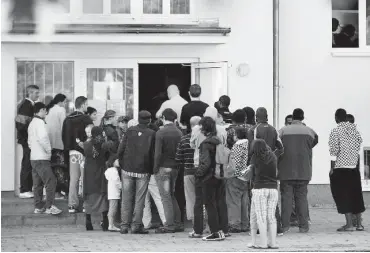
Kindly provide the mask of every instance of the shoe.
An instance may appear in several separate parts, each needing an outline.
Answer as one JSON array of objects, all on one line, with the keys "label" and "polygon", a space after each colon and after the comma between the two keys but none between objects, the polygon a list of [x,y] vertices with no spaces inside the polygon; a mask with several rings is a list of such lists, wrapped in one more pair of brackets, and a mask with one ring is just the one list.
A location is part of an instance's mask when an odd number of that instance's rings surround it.
[{"label": "shoe", "polygon": [[58,214],[62,213],[62,210],[61,210],[55,206],[53,204],[50,208],[46,209],[45,213],[48,214],[54,215],[58,215]]},{"label": "shoe", "polygon": [[55,193],[55,198],[53,199],[60,200],[61,200],[65,199],[64,195],[63,195],[60,193]]},{"label": "shoe", "polygon": [[113,226],[111,227],[110,228],[109,226],[108,231],[113,232],[120,232],[120,228]]},{"label": "shoe", "polygon": [[193,231],[189,233],[189,237],[192,238],[201,238],[204,236],[202,234],[198,234],[194,232],[196,231]]},{"label": "shoe", "polygon": [[352,232],[356,229],[353,227],[348,227],[345,225],[337,229],[338,232]]},{"label": "shoe", "polygon": [[73,206],[69,206],[69,211],[68,209],[69,213],[77,213],[78,212],[76,208]]},{"label": "shoe", "polygon": [[121,227],[120,232],[120,234],[128,234],[128,229],[126,228]]},{"label": "shoe", "polygon": [[109,226],[107,222],[105,222],[101,221],[100,224],[101,227],[104,232],[108,231],[108,226]]},{"label": "shoe", "polygon": [[131,233],[132,234],[149,234],[149,231],[144,228],[138,228],[140,229],[133,230],[132,228]]},{"label": "shoe", "polygon": [[45,208],[40,208],[42,209],[35,208],[34,211],[35,214],[41,214],[45,213]]},{"label": "shoe", "polygon": [[364,231],[365,230],[363,225],[359,225],[356,227],[356,231]]},{"label": "shoe", "polygon": [[309,228],[299,228],[299,233],[308,233],[309,232]]},{"label": "shoe", "polygon": [[225,233],[222,232],[223,236],[226,237],[231,237],[231,234],[229,232]]},{"label": "shoe", "polygon": [[34,198],[34,193],[32,192],[23,192],[25,193],[20,193],[19,196],[19,198],[24,199]]},{"label": "shoe", "polygon": [[216,232],[218,233],[213,233],[207,236],[202,238],[203,241],[220,241],[226,239],[219,233],[221,232]]},{"label": "shoe", "polygon": [[175,233],[175,230],[171,230],[165,227],[160,227],[156,229],[155,232],[156,233],[160,234],[163,233],[161,234],[166,233]]},{"label": "shoe", "polygon": [[93,226],[91,222],[87,222],[86,225],[86,230],[89,231],[93,231],[93,229],[94,231]]}]

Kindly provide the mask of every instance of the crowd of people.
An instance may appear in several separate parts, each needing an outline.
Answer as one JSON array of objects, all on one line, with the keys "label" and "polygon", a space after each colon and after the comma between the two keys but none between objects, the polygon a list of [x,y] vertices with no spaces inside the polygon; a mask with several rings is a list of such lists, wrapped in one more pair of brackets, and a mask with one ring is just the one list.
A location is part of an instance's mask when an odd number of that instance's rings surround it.
[{"label": "crowd of people", "polygon": [[[224,240],[233,233],[250,232],[252,240],[250,248],[277,248],[276,237],[289,231],[291,226],[298,226],[301,233],[308,233],[310,226],[309,206],[307,199],[308,185],[312,177],[312,162],[313,148],[318,144],[318,134],[304,123],[304,111],[298,108],[285,118],[285,127],[278,130],[268,123],[268,112],[263,106],[254,111],[250,106],[230,112],[230,98],[224,94],[212,107],[201,101],[201,87],[195,83],[189,88],[190,103],[182,98],[176,85],[170,85],[167,91],[169,100],[163,103],[156,115],[157,121],[153,122],[151,113],[144,110],[139,112],[137,121],[123,116],[117,118],[115,111],[106,110],[99,126],[94,126],[97,110],[88,106],[87,97],[77,97],[75,101],[75,111],[66,117],[65,108],[66,96],[58,93],[49,105],[38,102],[39,88],[33,85],[27,87],[27,97],[19,106],[16,121],[18,142],[23,148],[23,155],[21,175],[21,198],[34,198],[35,213],[58,214],[62,212],[54,203],[54,199],[68,195],[69,213],[86,212],[86,230],[93,230],[91,214],[102,213],[101,226],[104,231],[116,231],[122,234],[148,234],[152,224],[151,197],[154,201],[163,225],[155,229],[156,233],[184,232],[184,216],[193,223],[193,230],[188,237],[212,241]],[[330,134],[329,148],[333,159],[330,175],[331,189],[339,213],[345,214],[347,223],[337,231],[362,231],[361,214],[365,210],[363,201],[359,168],[359,153],[362,140],[354,122],[354,117],[342,109],[338,109],[335,115],[337,126]],[[281,194],[281,213],[278,207],[279,189]],[[46,190],[46,204],[42,202],[44,186]],[[120,210],[120,220],[116,216]],[[207,230],[211,234],[203,236]],[[260,243],[256,242],[259,233]]]}]

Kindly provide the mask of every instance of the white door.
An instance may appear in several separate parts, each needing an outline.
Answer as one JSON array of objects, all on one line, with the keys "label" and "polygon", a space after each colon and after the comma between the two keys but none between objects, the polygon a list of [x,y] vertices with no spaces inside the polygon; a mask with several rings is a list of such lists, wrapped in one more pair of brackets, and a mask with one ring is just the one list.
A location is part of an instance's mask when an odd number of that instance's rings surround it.
[{"label": "white door", "polygon": [[218,101],[219,97],[223,95],[228,95],[228,62],[214,62],[212,63],[201,62],[197,63],[191,63],[191,70],[192,84],[199,84],[202,88],[201,100],[205,102],[211,106],[213,106],[216,101]]},{"label": "white door", "polygon": [[100,124],[101,119],[105,112],[105,111],[110,109],[116,111],[117,116],[128,116],[132,118],[137,118],[138,112],[138,63],[131,60],[123,59],[92,59],[80,61],[80,73],[78,73],[82,85],[75,84],[75,97],[79,96],[82,94],[88,98],[88,105],[97,109],[98,114],[98,118],[97,122],[93,122],[97,125]]}]

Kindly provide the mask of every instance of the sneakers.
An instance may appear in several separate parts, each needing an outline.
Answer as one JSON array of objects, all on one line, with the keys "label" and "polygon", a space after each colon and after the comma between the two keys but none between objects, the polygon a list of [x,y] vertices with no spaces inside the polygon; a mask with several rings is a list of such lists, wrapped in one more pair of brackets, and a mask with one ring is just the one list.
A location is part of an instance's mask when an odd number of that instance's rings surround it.
[{"label": "sneakers", "polygon": [[120,232],[120,228],[119,228],[115,226],[110,226],[109,228],[108,226],[108,231],[113,232]]},{"label": "sneakers", "polygon": [[225,236],[223,232],[222,231],[218,231],[220,232],[213,233],[207,236],[202,238],[202,240],[207,241],[220,241],[225,239]]},{"label": "sneakers", "polygon": [[192,238],[202,238],[203,236],[204,235],[195,233],[194,229],[193,231],[189,233],[189,237]]},{"label": "sneakers", "polygon": [[61,210],[55,206],[53,204],[51,207],[45,210],[45,212],[46,214],[57,215],[63,212],[61,211],[63,210]]},{"label": "sneakers", "polygon": [[171,230],[165,227],[159,227],[161,228],[157,228],[155,231],[155,233],[161,234],[162,232],[162,234],[165,233],[175,233],[175,230]]},{"label": "sneakers", "polygon": [[131,229],[131,234],[149,234],[149,231],[145,229],[142,227],[143,228],[135,229],[136,230]]},{"label": "sneakers", "polygon": [[45,208],[40,208],[42,209],[35,208],[34,211],[35,214],[41,214],[45,213]]},{"label": "sneakers", "polygon": [[69,208],[68,212],[71,213],[76,213],[79,211],[73,206],[69,206]]},{"label": "sneakers", "polygon": [[128,234],[128,228],[121,227],[120,232],[120,234]]},{"label": "sneakers", "polygon": [[25,193],[20,193],[19,196],[19,198],[24,199],[34,198],[34,193],[32,192],[23,192]]},{"label": "sneakers", "polygon": [[55,194],[55,198],[53,199],[59,200],[63,200],[65,198],[64,195],[60,194],[62,193],[56,192]]}]

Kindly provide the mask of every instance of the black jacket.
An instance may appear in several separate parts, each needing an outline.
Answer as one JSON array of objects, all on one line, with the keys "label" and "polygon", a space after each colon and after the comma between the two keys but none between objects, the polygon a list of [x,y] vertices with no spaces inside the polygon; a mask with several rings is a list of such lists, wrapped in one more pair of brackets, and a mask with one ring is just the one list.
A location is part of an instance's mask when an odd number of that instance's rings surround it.
[{"label": "black jacket", "polygon": [[149,126],[143,124],[139,124],[139,125],[129,128],[126,133],[122,141],[119,146],[118,151],[118,157],[120,164],[121,169],[127,172],[140,174],[153,173],[154,158],[155,136],[155,132],[147,127]]},{"label": "black jacket", "polygon": [[93,123],[89,116],[81,112],[75,111],[77,112],[74,112],[65,119],[63,123],[62,132],[62,140],[64,145],[64,149],[67,150],[75,150],[80,152],[83,153],[83,148],[82,148],[77,144],[76,139],[78,138],[81,142],[85,142],[87,139],[85,129],[88,125],[93,124]]},{"label": "black jacket", "polygon": [[34,113],[34,109],[33,105],[31,101],[27,99],[24,99],[20,104],[18,108],[17,115],[15,119],[17,134],[18,143],[24,146],[24,145],[28,145],[28,127],[33,117]]},{"label": "black jacket", "polygon": [[215,158],[216,152],[216,146],[221,143],[217,136],[211,136],[213,137],[209,137],[203,141],[200,145],[200,152],[199,165],[195,173],[196,177],[204,182],[208,180],[214,176],[215,172],[216,162]]}]

